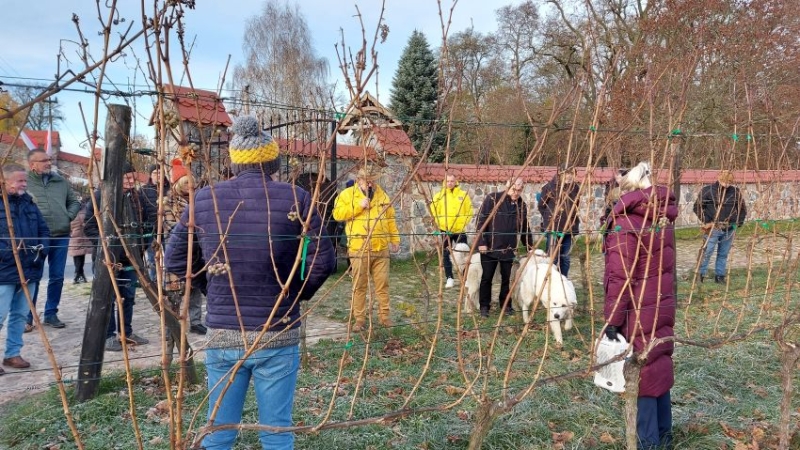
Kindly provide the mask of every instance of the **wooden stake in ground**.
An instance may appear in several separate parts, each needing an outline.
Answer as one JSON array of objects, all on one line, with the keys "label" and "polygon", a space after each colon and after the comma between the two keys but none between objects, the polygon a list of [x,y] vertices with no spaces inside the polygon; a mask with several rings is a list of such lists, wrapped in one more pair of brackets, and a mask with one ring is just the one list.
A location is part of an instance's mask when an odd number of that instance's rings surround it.
[{"label": "wooden stake in ground", "polygon": [[[76,391],[76,400],[81,401],[93,398],[97,392],[101,376],[107,328],[112,312],[112,303],[116,296],[112,282],[113,270],[108,263],[95,265],[96,272],[92,285],[91,300],[88,309],[79,365],[78,380]],[[113,224],[114,217],[121,217],[123,167],[125,161],[131,125],[131,108],[124,105],[109,105],[105,131],[106,146],[100,167],[103,186],[101,193],[101,204],[104,212],[96,217],[102,218],[101,230],[101,239],[115,228]],[[97,249],[100,261],[118,261],[122,250],[118,244],[104,247],[99,242]],[[100,213],[98,205],[94,205],[96,215]]]}]

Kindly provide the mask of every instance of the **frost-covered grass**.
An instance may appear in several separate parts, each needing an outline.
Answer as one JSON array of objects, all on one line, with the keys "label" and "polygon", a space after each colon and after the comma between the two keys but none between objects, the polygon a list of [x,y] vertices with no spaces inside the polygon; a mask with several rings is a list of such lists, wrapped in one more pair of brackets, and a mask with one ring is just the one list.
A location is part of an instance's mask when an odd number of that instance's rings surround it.
[{"label": "frost-covered grass", "polygon": [[[619,449],[624,448],[623,397],[596,388],[587,373],[593,330],[601,326],[602,286],[593,285],[593,306],[586,290],[581,290],[576,328],[564,333],[564,348],[556,348],[545,332],[543,311],[537,311],[531,328],[525,333],[519,314],[501,319],[495,314],[486,320],[464,315],[457,327],[455,289],[445,291],[440,298],[437,260],[419,254],[416,260],[392,263],[391,282],[394,328],[381,330],[375,322],[371,335],[354,335],[345,340],[324,340],[310,348],[306,366],[301,370],[296,397],[295,418],[296,425],[334,424],[380,417],[400,411],[404,414],[372,424],[297,434],[296,448],[340,450],[344,448],[455,449],[467,447],[479,395],[499,400],[534,386],[529,395],[509,412],[499,417],[483,445],[489,449]],[[682,344],[677,346],[675,360],[677,382],[672,392],[676,449],[734,449],[737,443],[758,443],[759,448],[774,448],[780,393],[780,359],[771,332],[757,330],[771,327],[798,305],[797,296],[785,291],[785,279],[798,276],[792,273],[768,274],[763,268],[751,271],[751,285],[745,291],[746,271],[734,271],[729,287],[706,282],[696,288],[688,305],[691,280],[682,281],[676,333],[681,337],[704,344],[747,334],[747,338],[711,349]],[[75,448],[56,392],[47,392],[5,407],[0,423],[0,449]],[[70,403],[86,449],[136,448],[124,380],[120,374],[106,374],[98,398],[82,404]],[[168,429],[156,404],[166,398],[156,370],[136,372],[134,398],[145,449],[169,448]],[[337,284],[333,279],[321,303],[312,305],[314,312],[335,320],[347,321],[350,283],[347,278]],[[186,428],[202,426],[206,412],[203,386],[187,391],[184,415]],[[237,448],[259,448],[256,432],[243,432]],[[247,401],[244,422],[255,423],[257,410],[252,395]],[[793,397],[796,424],[800,396]],[[766,289],[767,280],[773,280],[775,290]],[[463,395],[469,383],[474,394]],[[570,374],[575,376],[561,381],[558,377]]]}]

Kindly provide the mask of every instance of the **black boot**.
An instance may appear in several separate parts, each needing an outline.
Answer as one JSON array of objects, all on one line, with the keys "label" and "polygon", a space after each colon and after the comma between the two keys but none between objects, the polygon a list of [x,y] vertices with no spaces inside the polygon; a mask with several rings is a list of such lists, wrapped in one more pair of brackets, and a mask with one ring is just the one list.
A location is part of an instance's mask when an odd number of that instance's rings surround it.
[{"label": "black boot", "polygon": [[715,275],[714,281],[718,284],[725,284],[726,282],[725,276],[721,276]]},{"label": "black boot", "polygon": [[704,282],[705,275],[699,275],[699,282],[702,283]]}]

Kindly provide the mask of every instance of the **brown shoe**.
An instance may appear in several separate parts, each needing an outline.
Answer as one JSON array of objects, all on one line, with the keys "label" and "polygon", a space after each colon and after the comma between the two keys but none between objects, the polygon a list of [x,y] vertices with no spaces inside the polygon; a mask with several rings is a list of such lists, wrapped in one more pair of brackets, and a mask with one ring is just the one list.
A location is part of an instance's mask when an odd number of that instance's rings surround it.
[{"label": "brown shoe", "polygon": [[32,324],[27,324],[27,322],[24,329],[24,333],[28,333],[32,332],[35,328],[36,327]]},{"label": "brown shoe", "polygon": [[366,323],[357,321],[355,323],[352,328],[352,332],[357,333],[362,332],[365,328],[365,324]]},{"label": "brown shoe", "polygon": [[380,320],[380,322],[381,326],[386,327],[391,327],[394,325],[392,321],[393,320],[386,318],[388,319],[384,319]]},{"label": "brown shoe", "polygon": [[11,367],[17,369],[24,369],[30,367],[30,363],[26,361],[20,356],[14,356],[14,357],[3,359],[3,366]]}]

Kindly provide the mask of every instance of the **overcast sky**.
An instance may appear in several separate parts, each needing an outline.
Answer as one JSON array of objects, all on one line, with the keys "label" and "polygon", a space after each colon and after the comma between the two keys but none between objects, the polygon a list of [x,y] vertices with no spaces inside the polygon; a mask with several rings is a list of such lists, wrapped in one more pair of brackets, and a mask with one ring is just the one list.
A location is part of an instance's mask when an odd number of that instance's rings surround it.
[{"label": "overcast sky", "polygon": [[[3,45],[0,54],[0,80],[5,83],[50,84],[56,75],[58,48],[63,48],[70,61],[62,61],[61,71],[70,68],[76,72],[81,70],[81,63],[76,56],[77,31],[72,19],[73,13],[79,15],[82,32],[90,41],[90,53],[100,56],[102,43],[98,33],[100,29],[95,0],[42,0],[5,0],[4,5]],[[227,60],[231,54],[231,68],[241,61],[241,47],[245,20],[260,13],[265,0],[235,0],[211,1],[197,0],[197,9],[188,11],[185,19],[188,42],[195,41],[189,66],[195,87],[216,90]],[[373,34],[380,11],[380,1],[303,0],[298,2],[311,30],[317,55],[328,59],[334,81],[340,78],[334,44],[340,42],[342,30],[348,45],[360,45],[361,29],[355,14],[357,4],[363,16],[369,40]],[[385,18],[390,31],[387,41],[378,47],[379,61],[378,93],[381,102],[388,103],[389,90],[399,57],[412,31],[416,28],[424,33],[433,48],[439,47],[442,35],[436,0],[386,0]],[[87,139],[78,104],[82,105],[91,129],[95,97],[84,93],[64,92],[57,95],[66,119],[60,126],[63,150],[88,156],[88,149],[79,145]],[[495,10],[503,4],[517,4],[521,0],[458,0],[455,6],[450,33],[466,29],[473,24],[478,31],[487,32],[496,29]],[[151,84],[137,68],[137,58],[145,62],[144,42],[140,39],[108,71],[110,83],[105,84],[105,88],[126,91],[151,88]],[[111,97],[107,100],[112,103],[128,102],[136,111],[135,132],[149,136],[153,134],[147,123],[152,109],[150,97],[141,97],[135,100]],[[128,23],[139,20],[138,1],[120,0],[121,15]],[[105,111],[101,106],[98,124],[102,135],[105,120]],[[182,60],[174,54],[172,61],[173,70],[180,70]],[[440,0],[446,15],[453,4],[453,0]],[[374,81],[369,90],[375,94]],[[86,86],[72,85],[80,90]],[[180,71],[173,75],[180,78]]]}]

